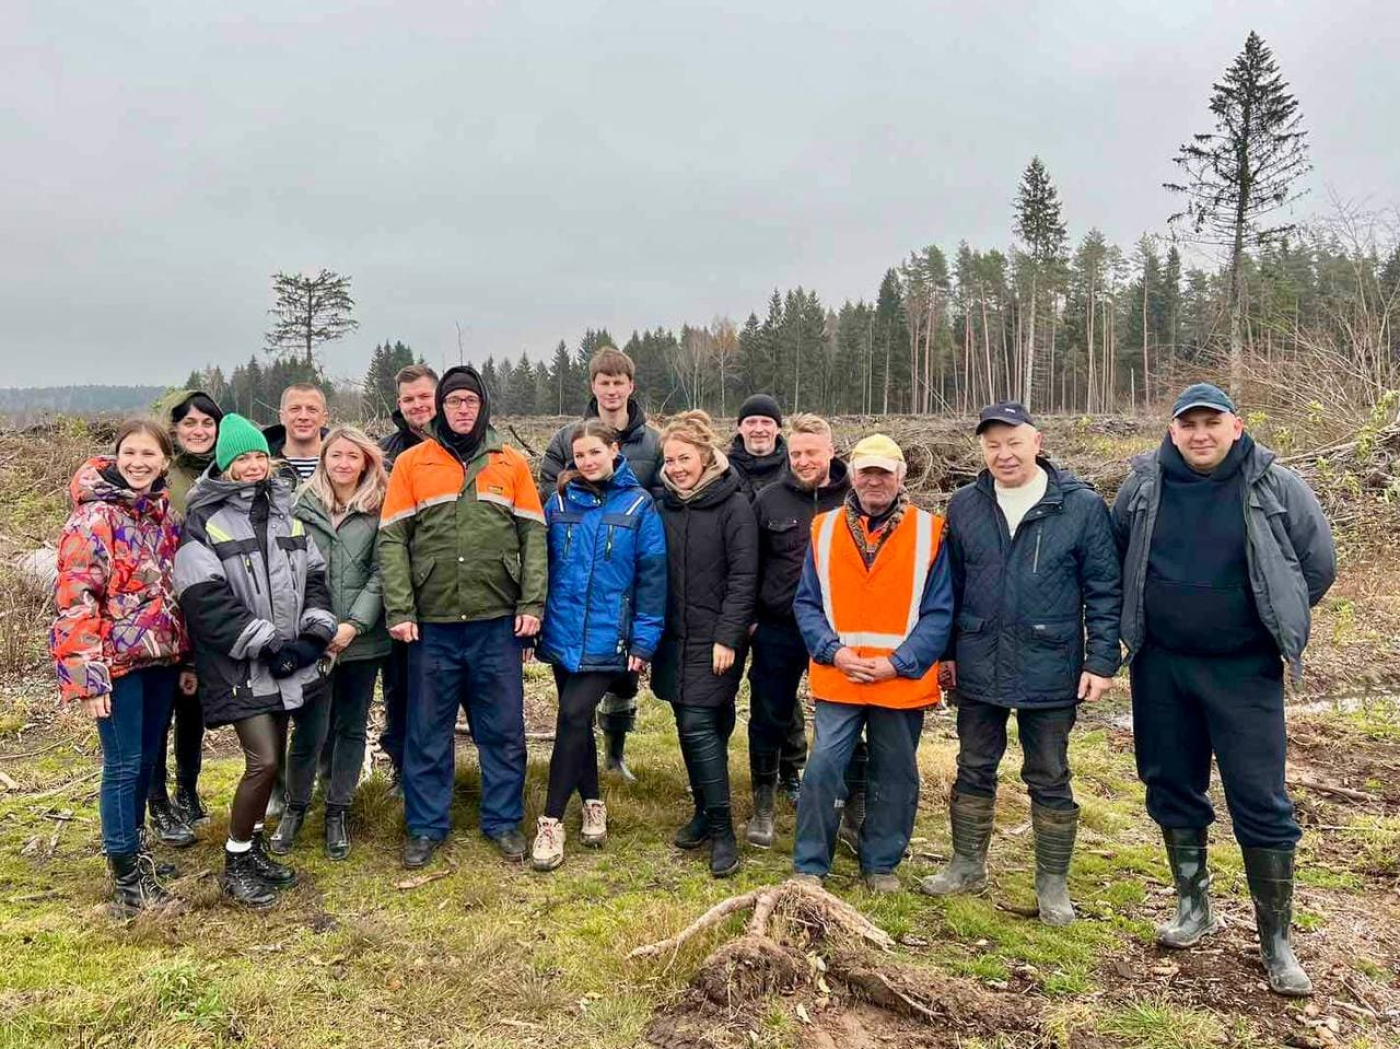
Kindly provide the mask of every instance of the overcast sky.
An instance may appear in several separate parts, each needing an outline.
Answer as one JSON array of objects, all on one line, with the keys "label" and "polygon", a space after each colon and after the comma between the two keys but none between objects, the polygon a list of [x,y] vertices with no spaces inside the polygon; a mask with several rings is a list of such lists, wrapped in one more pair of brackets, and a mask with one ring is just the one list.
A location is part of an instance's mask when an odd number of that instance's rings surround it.
[{"label": "overcast sky", "polygon": [[455,321],[464,325],[467,358],[546,352],[598,325],[624,339],[632,329],[760,312],[773,287],[813,287],[828,305],[873,294],[884,269],[925,243],[1006,246],[1015,184],[1031,154],[1040,154],[1060,191],[1072,239],[1094,224],[1126,247],[1143,231],[1160,229],[1173,203],[1160,187],[1178,143],[1208,126],[1208,90],[1254,28],[1265,38],[1302,104],[1315,167],[1303,213],[1325,209],[1328,190],[1378,206],[1400,202],[1398,4],[1374,3],[1003,3],[990,5],[827,0],[348,4],[0,0],[0,385],[173,382],[207,361],[230,367],[261,347],[272,271],[329,268],[352,275],[361,329],[323,354],[333,376],[360,374],[375,341],[402,338],[435,364],[458,357]]}]

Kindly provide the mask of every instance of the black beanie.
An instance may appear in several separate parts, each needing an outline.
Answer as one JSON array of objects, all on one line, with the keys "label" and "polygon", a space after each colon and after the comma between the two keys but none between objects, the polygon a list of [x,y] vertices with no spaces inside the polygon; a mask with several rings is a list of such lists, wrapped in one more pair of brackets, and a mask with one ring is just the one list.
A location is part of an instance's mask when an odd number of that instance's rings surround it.
[{"label": "black beanie", "polygon": [[763,416],[773,419],[780,428],[783,423],[782,413],[775,398],[767,394],[754,394],[747,398],[740,407],[736,421],[741,422],[746,418],[752,416]]},{"label": "black beanie", "polygon": [[453,368],[444,376],[437,389],[438,407],[440,411],[442,403],[450,393],[460,390],[467,390],[474,393],[479,397],[483,396],[482,385],[474,370],[466,368]]}]

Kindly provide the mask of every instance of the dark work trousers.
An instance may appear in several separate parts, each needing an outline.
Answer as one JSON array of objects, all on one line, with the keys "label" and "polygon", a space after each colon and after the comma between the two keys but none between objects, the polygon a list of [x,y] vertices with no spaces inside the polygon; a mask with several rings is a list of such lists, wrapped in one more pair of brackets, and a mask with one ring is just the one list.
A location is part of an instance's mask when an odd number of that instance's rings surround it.
[{"label": "dark work trousers", "polygon": [[[202,768],[202,746],[205,729],[201,699],[197,691],[194,696],[185,696],[177,687],[172,711],[175,742],[176,784],[192,792],[196,790],[198,778]],[[165,800],[168,796],[167,762],[168,758],[168,731],[161,734],[158,758],[152,769],[150,797]]]},{"label": "dark work trousers", "polygon": [[805,713],[800,701],[794,703],[788,732],[781,749],[780,760],[780,777],[785,781],[798,779],[806,763],[808,748]]},{"label": "dark work trousers", "polygon": [[815,737],[797,808],[794,871],[824,877],[830,870],[847,793],[846,771],[864,728],[869,748],[866,815],[861,827],[858,848],[860,866],[864,873],[890,873],[901,862],[913,830],[919,793],[917,751],[925,710],[896,710],[871,706],[829,702],[818,699],[815,705]]},{"label": "dark work trousers", "polygon": [[600,799],[597,746],[592,724],[596,709],[616,677],[612,672],[572,672],[555,665],[553,671],[558,693],[558,708],[555,739],[550,761],[545,815],[554,819],[562,819],[571,796],[576,790],[583,801]]},{"label": "dark work trousers", "polygon": [[112,682],[108,716],[95,720],[102,751],[102,775],[99,793],[99,808],[104,850],[109,855],[127,855],[137,853],[159,741],[169,722],[171,705],[176,691],[177,673],[172,667],[154,666],[130,671]]},{"label": "dark work trousers", "polygon": [[245,757],[245,770],[235,790],[229,822],[229,838],[239,842],[250,841],[257,826],[262,823],[286,747],[288,715],[280,712],[259,714],[234,723],[234,728]]},{"label": "dark work trousers", "polygon": [[1214,821],[1214,811],[1207,794],[1214,752],[1238,844],[1248,848],[1292,849],[1301,835],[1285,785],[1286,743],[1282,660],[1273,652],[1224,656],[1185,656],[1149,645],[1137,653],[1130,666],[1137,773],[1147,788],[1147,811],[1160,826],[1170,829],[1203,829]]},{"label": "dark work trousers", "polygon": [[677,724],[680,747],[697,807],[712,815],[728,816],[730,809],[730,787],[728,767],[728,744],[735,725],[735,704],[731,701],[714,706],[672,705]]},{"label": "dark work trousers", "polygon": [[[1075,810],[1068,757],[1068,740],[1077,715],[1077,705],[1072,704],[1049,708],[1016,708],[1018,732],[1023,753],[1021,774],[1033,802],[1046,808],[1067,811]],[[958,697],[956,721],[959,746],[954,790],[958,793],[986,797],[996,797],[998,768],[1007,746],[1007,724],[1012,708]]]},{"label": "dark work trousers", "polygon": [[366,724],[381,661],[374,659],[337,661],[331,672],[327,688],[316,698],[292,712],[286,777],[288,805],[305,809],[310,803],[318,767],[329,765],[328,775],[323,775],[327,811],[345,810],[352,803],[363,765],[366,742]]},{"label": "dark work trousers", "polygon": [[385,724],[379,740],[380,745],[390,759],[395,773],[402,774],[408,699],[411,679],[409,673],[409,644],[395,640],[391,642],[390,654],[382,664],[382,690],[385,718]]},{"label": "dark work trousers", "polygon": [[481,769],[480,827],[487,836],[496,836],[518,827],[524,813],[523,798],[527,756],[523,712],[523,682],[520,646],[514,636],[514,616],[448,624],[420,623],[420,641],[408,645],[412,687],[408,711],[403,776],[406,826],[410,835],[442,840],[449,830],[455,771],[455,729],[457,709],[466,702]]}]

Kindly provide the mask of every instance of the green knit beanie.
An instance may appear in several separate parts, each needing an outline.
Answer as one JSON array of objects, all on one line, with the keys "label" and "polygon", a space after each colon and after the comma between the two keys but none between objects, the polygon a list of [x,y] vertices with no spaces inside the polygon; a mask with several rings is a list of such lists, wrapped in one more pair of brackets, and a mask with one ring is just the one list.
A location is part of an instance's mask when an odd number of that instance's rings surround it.
[{"label": "green knit beanie", "polygon": [[226,471],[231,463],[240,455],[251,452],[260,452],[270,454],[267,441],[260,429],[241,415],[232,412],[224,416],[220,422],[215,451],[216,466],[220,472]]}]

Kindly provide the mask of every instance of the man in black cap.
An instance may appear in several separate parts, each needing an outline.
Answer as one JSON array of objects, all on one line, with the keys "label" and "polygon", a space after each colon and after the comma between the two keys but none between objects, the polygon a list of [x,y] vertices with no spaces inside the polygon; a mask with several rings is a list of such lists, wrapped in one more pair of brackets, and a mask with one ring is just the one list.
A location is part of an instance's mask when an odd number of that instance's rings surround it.
[{"label": "man in black cap", "polygon": [[1208,897],[1207,829],[1215,814],[1206,793],[1213,752],[1242,853],[1270,988],[1288,997],[1311,994],[1311,983],[1294,955],[1290,940],[1295,845],[1301,834],[1285,786],[1284,662],[1299,676],[1313,607],[1335,579],[1335,551],[1328,522],[1309,487],[1248,435],[1231,398],[1215,386],[1200,382],[1185,389],[1173,407],[1170,428],[1159,449],[1136,458],[1115,503],[1112,520],[1123,559],[1122,638],[1129,650],[1136,755],[1150,816],[1161,826],[1178,895],[1177,917],[1157,930],[1159,944],[1187,948],[1218,928]]},{"label": "man in black cap", "polygon": [[954,855],[944,871],[923,880],[920,889],[931,896],[980,891],[987,884],[986,858],[993,827],[998,768],[1007,744],[1006,725],[1014,709],[1023,753],[1022,776],[1029,788],[1036,857],[1035,887],[1041,921],[1051,925],[1067,925],[1075,916],[1066,883],[1080,813],[1070,787],[1068,741],[1080,701],[1095,701],[1108,689],[1119,666],[1120,570],[1108,509],[1094,489],[1042,456],[1042,437],[1025,407],[1016,402],[1002,402],[983,410],[976,430],[986,466],[975,482],[960,489],[948,504],[947,523],[956,608],[955,626],[942,667],[945,685],[956,690],[959,753],[950,809]]}]

